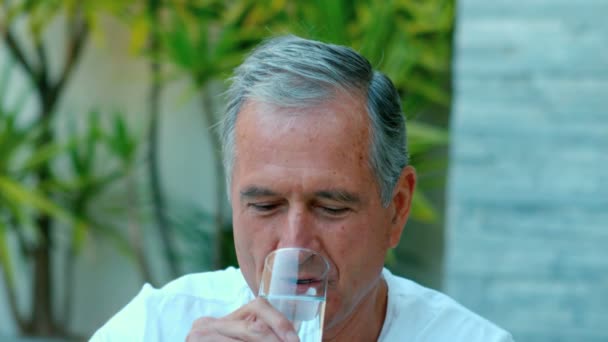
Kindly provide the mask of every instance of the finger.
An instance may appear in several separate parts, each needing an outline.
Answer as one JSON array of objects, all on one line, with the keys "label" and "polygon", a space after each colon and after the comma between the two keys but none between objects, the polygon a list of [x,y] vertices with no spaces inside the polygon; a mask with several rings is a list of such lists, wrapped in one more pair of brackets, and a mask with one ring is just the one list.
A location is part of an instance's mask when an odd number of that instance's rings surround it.
[{"label": "finger", "polygon": [[186,342],[242,342],[242,340],[215,334],[211,335],[207,334],[201,334],[197,331],[191,331],[186,338]]},{"label": "finger", "polygon": [[277,310],[264,298],[259,297],[232,314],[237,319],[246,319],[258,321],[260,320],[267,324],[280,339],[288,342],[299,341],[293,325],[282,313]]},{"label": "finger", "polygon": [[212,317],[201,317],[193,322],[191,329],[189,333],[186,338],[186,342],[197,342],[212,341],[224,342],[228,342],[243,341],[232,337],[222,336],[214,329],[212,327],[219,319]]},{"label": "finger", "polygon": [[261,341],[280,342],[282,341],[266,323],[261,320],[252,321],[248,320],[216,319],[202,319],[197,321],[193,324],[193,328],[190,333],[193,337],[197,337],[191,341],[215,341],[220,337],[232,339],[240,341]]}]

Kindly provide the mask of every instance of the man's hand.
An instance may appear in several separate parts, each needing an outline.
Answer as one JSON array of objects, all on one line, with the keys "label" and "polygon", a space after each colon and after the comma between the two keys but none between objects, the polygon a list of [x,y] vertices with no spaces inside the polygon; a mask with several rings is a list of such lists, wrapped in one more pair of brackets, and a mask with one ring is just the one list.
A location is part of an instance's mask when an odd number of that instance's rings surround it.
[{"label": "man's hand", "polygon": [[259,297],[223,318],[201,317],[194,322],[186,340],[188,342],[217,341],[260,341],[295,342],[299,341],[292,324],[287,318],[273,307],[264,299]]}]

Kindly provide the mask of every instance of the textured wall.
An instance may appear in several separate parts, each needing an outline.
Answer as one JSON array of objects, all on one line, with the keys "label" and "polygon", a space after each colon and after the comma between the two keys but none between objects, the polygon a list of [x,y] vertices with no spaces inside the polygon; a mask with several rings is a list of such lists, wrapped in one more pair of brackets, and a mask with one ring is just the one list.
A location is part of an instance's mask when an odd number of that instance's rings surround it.
[{"label": "textured wall", "polygon": [[451,169],[449,178],[446,289],[453,297],[512,332],[517,341],[608,341],[608,20],[608,0],[535,0],[526,2],[474,0],[463,0],[459,2],[455,49],[455,100],[452,125]]}]

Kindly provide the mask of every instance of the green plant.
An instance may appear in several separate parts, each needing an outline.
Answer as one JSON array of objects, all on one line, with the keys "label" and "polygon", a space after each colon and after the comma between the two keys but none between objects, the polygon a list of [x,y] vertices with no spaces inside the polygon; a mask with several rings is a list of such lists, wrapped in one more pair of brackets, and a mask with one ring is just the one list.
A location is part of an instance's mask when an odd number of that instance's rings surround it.
[{"label": "green plant", "polygon": [[[11,79],[11,66],[5,66],[0,74],[0,157],[0,264],[7,294],[10,311],[20,331],[28,335],[43,335],[70,336],[67,326],[70,320],[74,285],[74,262],[82,248],[87,236],[98,236],[111,240],[118,249],[133,259],[147,281],[150,277],[138,237],[127,238],[123,228],[103,219],[108,214],[96,215],[91,209],[92,203],[113,185],[119,182],[131,183],[136,162],[138,141],[119,112],[113,115],[110,128],[100,125],[100,113],[92,112],[85,125],[83,136],[73,125],[63,141],[56,141],[37,148],[40,137],[47,130],[54,131],[52,121],[20,120],[27,97],[21,96],[17,104],[9,105],[6,96]],[[41,280],[57,277],[64,279],[63,293],[64,303],[47,309],[56,314],[48,316],[35,313],[41,308],[33,303],[33,315],[24,315],[18,310],[19,300],[16,289],[19,284],[17,272],[28,274],[34,298],[46,296],[52,297],[56,292],[51,288],[39,288],[48,284]],[[68,242],[63,253],[65,259],[63,267],[57,268],[49,264],[39,264],[36,255],[45,246],[61,253],[64,247],[55,241],[54,245],[40,233],[38,219],[41,212],[54,219],[51,236],[63,235]],[[15,270],[16,258],[33,268]],[[38,176],[41,167],[47,168],[47,176],[42,182]],[[136,201],[130,198],[121,206],[128,208]],[[136,193],[131,185],[127,195]],[[135,226],[130,230],[136,232],[139,228]],[[133,217],[133,213],[127,213],[127,217]]]},{"label": "green plant", "polygon": [[[0,248],[0,258],[11,311],[19,328],[25,332],[33,332],[36,328],[36,317],[26,318],[22,317],[17,309],[16,280],[12,259],[14,255],[10,250],[8,239],[9,234],[16,236],[21,256],[32,259],[36,257],[34,253],[40,253],[39,246],[48,242],[45,235],[36,229],[36,212],[45,217],[58,219],[81,230],[85,224],[68,211],[58,205],[41,189],[36,184],[36,176],[42,165],[46,165],[60,152],[62,147],[56,144],[47,144],[38,149],[33,148],[45,133],[46,122],[36,122],[20,125],[16,120],[23,107],[23,102],[9,109],[4,98],[0,102],[0,180]],[[48,279],[48,264],[34,263],[36,273],[32,281],[45,283],[40,279]],[[0,94],[6,94],[9,70],[5,68],[3,74],[3,81]],[[40,289],[34,282],[35,299],[47,294],[48,289]]]},{"label": "green plant", "polygon": [[[132,182],[137,143],[120,114],[115,114],[112,129],[101,129],[97,113],[92,113],[83,136],[73,128],[65,143],[59,143],[38,151],[32,149],[37,130],[28,125],[21,127],[15,124],[16,112],[8,114],[3,109],[0,113],[0,149],[3,155],[0,173],[0,259],[12,314],[22,332],[28,334],[52,334],[66,337],[69,333],[66,328],[70,318],[74,283],[74,263],[82,248],[87,236],[99,236],[109,240],[123,253],[132,258],[141,271],[144,279],[149,281],[150,275],[143,253],[140,236],[128,238],[123,226],[117,225],[111,220],[103,220],[109,215],[91,210],[95,201],[114,184]],[[39,245],[47,243],[38,234],[36,228],[35,213],[38,209],[59,220],[53,226],[55,234],[65,235],[69,242],[65,247],[63,269],[57,269],[49,265],[45,272],[64,278],[63,295],[64,301],[60,306],[59,315],[49,318],[54,330],[41,332],[36,330],[38,317],[23,317],[17,309],[16,279],[13,258],[23,258],[30,261]],[[34,178],[37,165],[43,162],[51,164],[52,176],[43,183],[29,183]],[[18,240],[19,253],[11,249],[8,242],[10,235]],[[132,211],[134,198],[128,198],[120,206]],[[33,282],[38,281],[38,269],[34,268],[31,277]],[[128,197],[134,194],[132,184],[126,193]],[[140,234],[139,227],[135,226],[130,231]],[[62,164],[66,167],[59,172],[55,170]],[[128,212],[121,216],[134,217],[133,213]],[[53,249],[62,250],[57,244]]]},{"label": "green plant", "polygon": [[[32,335],[67,335],[65,328],[71,305],[68,299],[57,311],[52,302],[51,269],[49,259],[58,231],[68,237],[69,245],[65,252],[67,269],[61,271],[68,285],[74,280],[70,265],[88,237],[100,236],[109,239],[125,254],[131,256],[147,281],[151,278],[140,237],[142,233],[138,217],[135,175],[138,165],[138,140],[118,114],[108,121],[108,114],[90,113],[84,127],[69,129],[64,135],[57,132],[57,105],[81,56],[91,31],[96,29],[100,15],[107,13],[121,17],[131,28],[133,50],[148,55],[153,78],[149,95],[148,163],[152,188],[159,198],[155,211],[165,241],[166,258],[175,273],[204,268],[219,268],[235,262],[229,223],[225,218],[227,211],[218,135],[212,130],[207,136],[212,147],[216,184],[213,190],[216,207],[207,213],[186,204],[164,203],[156,162],[159,144],[158,125],[163,82],[186,75],[191,79],[192,93],[200,96],[200,111],[207,129],[217,123],[220,101],[216,100],[223,87],[222,82],[242,60],[245,53],[267,36],[288,33],[352,46],[371,60],[372,64],[389,75],[403,96],[403,106],[407,114],[412,162],[418,170],[420,180],[411,215],[418,222],[438,224],[441,220],[440,204],[432,193],[442,188],[446,159],[442,152],[448,141],[446,126],[450,103],[450,51],[454,9],[453,0],[416,1],[412,0],[393,0],[380,3],[372,0],[291,2],[279,0],[231,0],[137,1],[57,0],[53,1],[5,0],[0,15],[0,30],[8,53],[16,62],[16,67],[5,65],[0,78],[0,259],[12,312],[22,332]],[[16,311],[14,258],[24,258],[32,266],[32,317],[24,317]],[[37,103],[39,109],[31,122],[19,121],[23,100],[9,107],[6,97],[10,73],[18,70],[29,79],[30,91],[23,93]],[[66,27],[64,52],[60,70],[52,70],[46,53],[50,47],[44,39],[45,28],[58,17],[64,18]],[[120,184],[127,187],[126,213],[118,208],[107,208],[109,215],[100,215],[93,203]],[[130,218],[128,228],[102,218],[125,214]],[[20,38],[28,40],[34,48],[28,55]],[[408,259],[426,267],[416,254],[406,254]],[[11,249],[9,239],[17,239],[20,253]],[[387,262],[401,262],[396,254],[390,254]],[[18,20],[24,24],[22,34],[16,34]]]},{"label": "green plant", "polygon": [[[144,281],[153,283],[152,275],[144,253],[141,223],[139,221],[137,189],[135,178],[139,141],[127,124],[123,113],[116,112],[112,115],[91,111],[86,117],[83,127],[77,128],[73,119],[69,123],[65,142],[66,150],[55,160],[58,170],[54,177],[46,183],[49,192],[66,208],[74,215],[87,223],[87,230],[71,229],[70,243],[65,250],[65,272],[64,317],[62,321],[66,324],[70,320],[72,292],[75,283],[74,264],[84,245],[86,236],[103,238],[111,243],[124,255],[131,259],[140,272]],[[120,194],[121,199],[113,199],[113,207],[99,207],[100,199],[118,185],[124,189]]]},{"label": "green plant", "polygon": [[[180,274],[181,262],[177,257],[179,253],[176,246],[184,236],[180,235],[184,230],[177,229],[177,236],[172,228],[175,228],[170,218],[176,216],[168,211],[172,205],[166,201],[162,187],[159,165],[158,148],[161,144],[159,136],[159,122],[162,93],[164,81],[185,74],[191,79],[196,91],[200,91],[203,117],[207,126],[212,126],[217,120],[212,99],[217,92],[212,83],[226,75],[238,64],[245,49],[260,41],[264,34],[262,26],[267,22],[252,20],[251,14],[269,1],[170,1],[150,0],[143,2],[143,8],[122,17],[132,29],[132,51],[143,53],[148,57],[152,79],[149,90],[148,164],[149,179],[156,219],[166,260],[173,276]],[[208,223],[215,237],[210,245],[213,252],[211,256],[213,269],[224,266],[224,232],[226,225],[224,218],[226,212],[223,185],[218,181],[213,191],[217,200],[211,215],[214,219]],[[213,168],[218,178],[223,178],[219,137],[211,130],[207,136],[212,147],[213,157]]]},{"label": "green plant", "polygon": [[[81,248],[84,238],[94,222],[87,222],[85,215],[88,201],[100,192],[102,187],[111,183],[113,179],[95,180],[85,177],[84,171],[74,174],[80,179],[72,183],[59,177],[55,170],[57,160],[71,151],[73,156],[75,142],[59,143],[53,124],[56,118],[57,106],[80,59],[90,33],[96,26],[98,17],[108,11],[120,11],[129,7],[120,1],[83,1],[61,0],[54,1],[6,0],[2,4],[0,15],[0,32],[9,57],[16,62],[16,68],[27,79],[32,101],[37,104],[37,111],[28,126],[19,126],[14,119],[21,114],[19,108],[13,110],[11,115],[3,115],[4,131],[9,140],[4,141],[4,149],[9,152],[1,157],[4,164],[2,183],[2,197],[8,210],[3,210],[2,232],[11,232],[17,236],[23,257],[31,267],[32,308],[31,315],[22,316],[18,311],[11,310],[20,331],[28,335],[67,335],[66,326],[70,304],[65,302],[59,318],[55,317],[54,303],[52,297],[56,291],[53,286],[52,278],[60,271],[51,268],[51,254],[57,243],[57,234],[62,227],[72,243],[67,255],[66,282],[71,283],[71,257]],[[49,24],[58,20],[65,26],[63,53],[58,61],[61,67],[55,68],[48,55],[49,44],[45,33]],[[11,272],[9,244],[2,248],[4,272]],[[14,169],[23,155],[32,160],[25,169]],[[15,301],[13,282],[7,286],[11,303]],[[23,47],[29,44],[34,47],[31,52]],[[1,100],[0,105],[6,110],[6,102]],[[6,277],[7,281],[13,281],[15,277]],[[87,162],[84,158],[72,161]],[[9,91],[4,87],[2,96]],[[6,69],[3,76],[8,78]]]},{"label": "green plant", "polygon": [[[245,52],[263,39],[267,32],[266,25],[273,25],[277,15],[261,15],[273,1],[246,1],[200,1],[166,2],[152,1],[148,3],[149,14],[132,19],[133,27],[133,46],[135,50],[143,50],[150,59],[155,83],[151,89],[152,98],[159,99],[159,81],[185,75],[191,79],[193,87],[200,96],[201,112],[207,129],[218,121],[214,99],[219,89],[217,82],[227,77],[233,68],[239,64]],[[224,218],[227,212],[224,186],[222,181],[218,181],[212,190],[215,196],[215,207],[209,215],[214,219],[206,221],[207,231],[215,238],[209,239],[212,263],[205,263],[212,268],[221,268],[228,264],[233,258],[227,256],[233,255],[232,241],[226,233],[229,224]],[[221,162],[221,148],[219,138],[215,131],[210,130],[207,135],[212,148],[214,173],[219,180],[223,179],[223,170]],[[151,108],[151,125],[149,140],[150,146],[158,144],[157,127],[154,123],[158,120],[158,101]],[[175,222],[178,228],[163,240],[168,241],[188,239],[189,234],[179,227],[180,222]],[[167,259],[172,259],[177,252],[173,251],[167,253]],[[165,205],[157,205],[157,212],[166,210]],[[172,250],[170,243],[165,243],[165,249]],[[156,150],[150,149],[151,161]],[[164,72],[160,72],[162,65],[167,65]],[[162,19],[157,15],[159,11],[163,13]],[[149,37],[147,49],[144,40]],[[159,184],[153,184],[153,188],[158,188]]]},{"label": "green plant", "polygon": [[[42,35],[43,29],[64,4],[55,2],[16,1],[3,3],[5,10],[2,14],[2,22],[0,26],[5,45],[29,81],[35,97],[39,104],[39,111],[34,124],[40,131],[32,145],[33,150],[42,150],[54,144],[54,137],[49,123],[54,115],[57,103],[68,81],[81,54],[82,48],[88,35],[88,27],[83,19],[82,12],[73,6],[68,13],[68,24],[72,29],[67,32],[65,62],[58,77],[52,77],[49,68],[49,63]],[[29,334],[48,334],[63,333],[53,320],[52,304],[51,300],[52,288],[50,265],[51,247],[54,238],[52,232],[55,216],[48,211],[35,208],[33,220],[38,243],[32,245],[28,255],[33,264],[33,312],[30,320],[16,319],[20,329]],[[31,56],[27,56],[17,39],[13,26],[17,19],[26,19],[27,32],[30,36],[34,51],[34,63]],[[30,183],[43,184],[52,178],[49,160],[44,160],[32,171]],[[50,198],[50,195],[37,187],[41,198]]]}]

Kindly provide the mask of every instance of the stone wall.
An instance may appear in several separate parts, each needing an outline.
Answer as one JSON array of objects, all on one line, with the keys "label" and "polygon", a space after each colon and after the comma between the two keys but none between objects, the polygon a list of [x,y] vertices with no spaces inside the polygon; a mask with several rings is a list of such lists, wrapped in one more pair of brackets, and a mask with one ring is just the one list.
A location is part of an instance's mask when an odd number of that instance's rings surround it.
[{"label": "stone wall", "polygon": [[451,126],[452,142],[448,194],[448,215],[445,288],[449,294],[470,308],[512,332],[517,341],[608,341],[608,20],[608,0],[535,0],[523,2],[509,1],[461,0],[458,6],[454,69],[454,107]]}]

